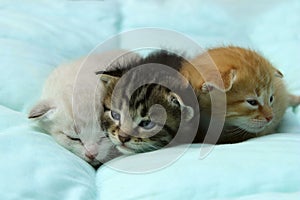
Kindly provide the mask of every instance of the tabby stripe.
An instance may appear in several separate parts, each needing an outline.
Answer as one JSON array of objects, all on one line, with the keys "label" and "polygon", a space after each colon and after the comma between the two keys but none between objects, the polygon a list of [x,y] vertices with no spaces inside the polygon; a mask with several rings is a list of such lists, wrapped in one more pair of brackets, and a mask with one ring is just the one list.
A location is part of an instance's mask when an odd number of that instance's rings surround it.
[{"label": "tabby stripe", "polygon": [[119,108],[123,107],[123,103],[125,100],[125,105],[128,105],[130,101],[130,96],[129,98],[126,94],[127,90],[127,88],[131,88],[128,86],[128,87],[123,89],[121,95],[121,97],[119,97],[123,100],[119,101],[119,105],[118,106]]},{"label": "tabby stripe", "polygon": [[169,126],[165,124],[163,128],[164,129],[169,133],[173,133],[171,134],[175,133],[175,130],[174,130]]},{"label": "tabby stripe", "polygon": [[138,97],[136,99],[134,104],[137,109],[140,105],[141,104],[146,100],[144,99],[149,99],[149,98],[151,95],[153,91],[153,90],[158,86],[154,84],[150,84],[146,86],[143,86],[142,91],[144,92],[140,92]]},{"label": "tabby stripe", "polygon": [[104,104],[103,106],[104,110],[104,112],[109,111],[111,110]]},{"label": "tabby stripe", "polygon": [[147,99],[151,96],[152,92],[154,89],[155,88],[159,85],[151,84],[147,87],[146,93],[145,96],[146,100]]}]

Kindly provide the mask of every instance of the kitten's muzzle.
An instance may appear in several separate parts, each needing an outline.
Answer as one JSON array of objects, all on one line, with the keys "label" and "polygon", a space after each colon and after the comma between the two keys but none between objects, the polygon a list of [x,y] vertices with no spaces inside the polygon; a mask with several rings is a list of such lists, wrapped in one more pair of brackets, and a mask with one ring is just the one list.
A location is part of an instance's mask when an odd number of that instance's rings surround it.
[{"label": "kitten's muzzle", "polygon": [[98,153],[98,146],[93,144],[89,145],[85,145],[84,148],[85,146],[85,156],[90,159],[93,160],[97,157]]},{"label": "kitten's muzzle", "polygon": [[272,121],[273,117],[273,115],[268,115],[270,116],[266,116],[265,118],[267,122],[268,122]]},{"label": "kitten's muzzle", "polygon": [[[130,141],[131,139],[131,135],[126,133],[128,133],[128,132],[121,130],[120,130],[118,134],[118,138],[120,142],[124,144],[125,143]],[[134,132],[133,130],[132,132]]]},{"label": "kitten's muzzle", "polygon": [[124,133],[120,132],[118,136],[118,140],[119,138],[120,142],[125,143],[129,141],[130,141],[131,137],[128,135]]},{"label": "kitten's muzzle", "polygon": [[85,152],[85,156],[90,159],[93,160],[97,157],[98,153],[93,154],[89,152]]}]

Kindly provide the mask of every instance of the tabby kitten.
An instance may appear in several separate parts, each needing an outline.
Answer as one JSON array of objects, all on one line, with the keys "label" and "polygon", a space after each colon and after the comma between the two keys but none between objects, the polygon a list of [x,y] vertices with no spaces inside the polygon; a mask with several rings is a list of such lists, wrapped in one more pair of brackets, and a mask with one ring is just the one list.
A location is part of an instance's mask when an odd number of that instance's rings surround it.
[{"label": "tabby kitten", "polygon": [[[189,122],[194,116],[194,109],[188,103],[183,101],[181,97],[186,89],[186,82],[180,78],[178,71],[169,73],[161,68],[157,68],[157,64],[169,66],[174,69],[180,67],[181,62],[181,58],[174,54],[170,54],[164,51],[160,51],[151,54],[145,58],[135,60],[124,66],[116,66],[113,70],[98,72],[100,79],[103,83],[106,89],[106,93],[103,102],[104,111],[99,120],[102,128],[121,153],[126,154],[131,154],[151,151],[159,149],[169,144],[175,136],[182,121]],[[166,87],[172,85],[172,90]]]},{"label": "tabby kitten", "polygon": [[[289,94],[282,79],[283,76],[281,72],[272,66],[270,62],[256,52],[251,50],[232,46],[227,47],[221,47],[208,50],[208,56],[203,54],[190,61],[205,75],[206,81],[190,63],[184,63],[180,71],[190,82],[198,95],[199,102],[201,113],[201,117],[205,115],[208,119],[212,115],[211,110],[211,99],[210,95],[222,92],[226,92],[226,110],[225,123],[221,137],[219,139],[218,143],[233,143],[243,141],[247,139],[272,133],[274,133],[282,118],[286,110],[290,106],[296,107],[300,102],[300,97]],[[195,141],[202,142],[205,136],[204,132],[207,130],[207,123],[201,123],[197,140]],[[218,81],[214,73],[212,63],[215,63],[223,81]],[[213,117],[219,114],[214,113]],[[215,100],[222,101],[220,98]]]}]

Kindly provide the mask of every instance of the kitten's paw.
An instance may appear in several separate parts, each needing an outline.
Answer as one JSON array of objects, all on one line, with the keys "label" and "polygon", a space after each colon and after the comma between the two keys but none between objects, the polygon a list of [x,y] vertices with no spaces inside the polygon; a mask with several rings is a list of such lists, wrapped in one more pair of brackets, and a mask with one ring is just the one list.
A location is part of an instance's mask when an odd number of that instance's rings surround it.
[{"label": "kitten's paw", "polygon": [[289,95],[289,107],[290,105],[293,109],[293,111],[294,113],[296,108],[300,103],[300,96],[293,95]]}]

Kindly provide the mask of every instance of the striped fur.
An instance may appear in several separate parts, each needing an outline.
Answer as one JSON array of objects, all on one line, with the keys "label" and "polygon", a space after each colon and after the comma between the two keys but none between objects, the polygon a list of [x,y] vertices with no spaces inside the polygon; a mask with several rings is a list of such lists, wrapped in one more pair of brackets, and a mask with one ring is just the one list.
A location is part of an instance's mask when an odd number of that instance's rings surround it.
[{"label": "striped fur", "polygon": [[[99,120],[103,130],[107,133],[107,135],[122,153],[128,154],[152,151],[159,149],[169,144],[176,134],[180,123],[182,119],[188,121],[193,117],[193,109],[185,104],[179,96],[185,89],[185,83],[177,71],[181,64],[182,58],[174,54],[170,54],[164,51],[160,51],[150,55],[142,59],[132,60],[126,65],[121,65],[117,63],[108,71],[98,73],[106,88],[106,93],[103,102],[105,109]],[[173,71],[158,70],[154,66],[158,64],[171,67]],[[148,123],[154,127],[148,129],[143,126]],[[138,69],[137,67],[147,64],[146,68]],[[184,117],[180,116],[184,113],[190,113]],[[134,88],[137,83],[140,83],[140,87]],[[113,117],[120,116],[120,120]],[[170,84],[173,89],[167,88]],[[146,73],[142,72],[146,69]],[[117,86],[121,83],[121,87]]]}]

